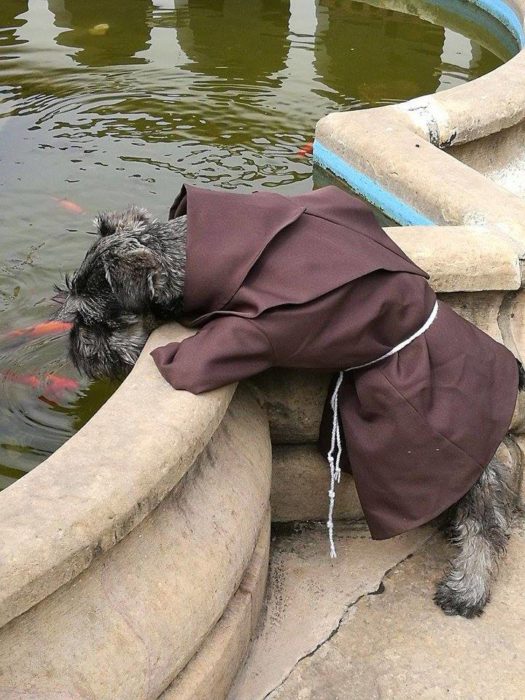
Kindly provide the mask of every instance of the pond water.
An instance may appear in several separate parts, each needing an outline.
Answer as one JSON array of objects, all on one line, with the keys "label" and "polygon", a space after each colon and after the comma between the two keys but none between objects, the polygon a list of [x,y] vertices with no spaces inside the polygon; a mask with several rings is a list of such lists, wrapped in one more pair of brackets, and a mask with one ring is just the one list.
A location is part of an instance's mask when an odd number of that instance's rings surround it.
[{"label": "pond water", "polygon": [[[463,83],[496,68],[516,50],[498,26],[485,20],[481,29],[468,19],[442,13],[435,25],[418,17],[349,0],[27,0],[0,0],[0,489],[33,468],[81,427],[114,390],[114,385],[79,378],[65,356],[66,343],[63,335],[13,335],[11,331],[43,322],[53,313],[52,286],[78,264],[92,239],[86,235],[97,212],[138,203],[163,219],[182,180],[240,190],[271,187],[286,194],[308,190],[313,186],[311,161],[303,146],[312,140],[315,121],[330,111],[389,104]],[[48,381],[49,374],[74,380],[55,386]],[[420,13],[435,17],[436,9],[421,3]]]}]

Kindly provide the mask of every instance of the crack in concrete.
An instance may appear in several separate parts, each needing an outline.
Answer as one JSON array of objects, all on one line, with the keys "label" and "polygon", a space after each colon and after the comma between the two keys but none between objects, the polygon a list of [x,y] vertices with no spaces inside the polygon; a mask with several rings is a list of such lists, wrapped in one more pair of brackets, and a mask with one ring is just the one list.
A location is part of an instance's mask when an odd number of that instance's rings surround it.
[{"label": "crack in concrete", "polygon": [[272,694],[283,686],[290,677],[294,671],[304,660],[313,656],[328,642],[336,635],[351,609],[355,607],[364,599],[373,595],[382,594],[386,589],[384,582],[396,569],[410,559],[439,534],[434,531],[417,548],[384,572],[381,578],[378,586],[374,590],[365,592],[346,605],[337,623],[327,636],[310,651],[302,656],[296,661],[282,680],[264,696],[262,700],[268,700]]}]

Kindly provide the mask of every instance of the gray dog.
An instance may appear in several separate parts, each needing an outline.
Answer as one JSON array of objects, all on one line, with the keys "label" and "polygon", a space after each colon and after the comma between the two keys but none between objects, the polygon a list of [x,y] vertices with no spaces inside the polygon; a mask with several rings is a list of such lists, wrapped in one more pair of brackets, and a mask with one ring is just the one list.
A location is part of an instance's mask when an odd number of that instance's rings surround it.
[{"label": "gray dog", "polygon": [[[182,216],[166,223],[158,223],[146,210],[133,207],[124,212],[100,215],[96,221],[98,237],[87,253],[79,269],[71,276],[66,278],[66,289],[57,288],[55,299],[61,306],[56,318],[74,323],[70,332],[70,355],[76,367],[91,378],[123,377],[131,371],[150,333],[164,321],[181,318],[186,257],[186,217]],[[505,465],[493,458],[474,487],[447,513],[447,535],[458,551],[445,575],[438,585],[435,600],[445,613],[469,618],[481,614],[490,596],[491,585],[497,573],[498,563],[508,541],[517,499],[512,487],[513,476]],[[520,390],[523,375],[520,371]]]}]

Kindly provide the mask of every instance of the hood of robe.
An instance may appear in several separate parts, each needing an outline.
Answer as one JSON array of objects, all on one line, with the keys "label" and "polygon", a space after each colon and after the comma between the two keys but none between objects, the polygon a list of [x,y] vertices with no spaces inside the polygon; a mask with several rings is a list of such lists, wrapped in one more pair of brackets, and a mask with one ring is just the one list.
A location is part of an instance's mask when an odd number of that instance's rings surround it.
[{"label": "hood of robe", "polygon": [[[170,219],[186,214],[188,227],[186,271],[184,293],[184,312],[198,326],[230,302],[248,275],[258,264],[264,252],[272,246],[276,254],[267,256],[265,278],[272,281],[267,290],[260,289],[254,316],[278,304],[301,304],[324,295],[329,291],[376,270],[407,272],[428,278],[427,274],[413,263],[394,242],[382,232],[368,206],[336,187],[331,186],[305,194],[287,197],[272,192],[238,193],[186,185],[182,189],[170,210]],[[329,274],[322,258],[330,259]]]}]

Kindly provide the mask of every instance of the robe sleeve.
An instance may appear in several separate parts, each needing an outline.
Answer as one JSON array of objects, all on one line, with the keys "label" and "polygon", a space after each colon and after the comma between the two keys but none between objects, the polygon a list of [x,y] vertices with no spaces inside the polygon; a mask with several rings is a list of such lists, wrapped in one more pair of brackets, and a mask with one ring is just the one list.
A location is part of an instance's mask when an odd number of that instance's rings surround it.
[{"label": "robe sleeve", "polygon": [[207,323],[197,334],[186,339],[179,343],[175,342],[156,348],[151,354],[161,374],[168,383],[176,389],[185,390],[197,394],[224,386],[252,376],[274,365],[274,354],[268,338],[254,321],[236,316],[223,316]]}]

